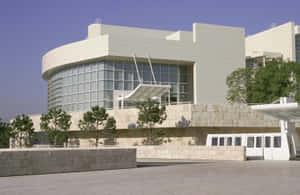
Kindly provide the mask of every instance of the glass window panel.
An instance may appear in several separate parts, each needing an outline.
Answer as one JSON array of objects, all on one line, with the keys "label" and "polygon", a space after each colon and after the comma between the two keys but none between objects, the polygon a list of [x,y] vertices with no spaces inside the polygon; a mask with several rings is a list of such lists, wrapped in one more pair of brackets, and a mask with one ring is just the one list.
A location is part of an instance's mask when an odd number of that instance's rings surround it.
[{"label": "glass window panel", "polygon": [[104,101],[104,91],[99,91],[98,96],[98,100],[102,101],[103,99]]},{"label": "glass window panel", "polygon": [[78,85],[72,85],[72,93],[78,93]]},{"label": "glass window panel", "polygon": [[162,72],[161,75],[161,81],[164,82],[168,82],[169,81],[168,77],[168,73],[166,72]]},{"label": "glass window panel", "polygon": [[84,92],[84,84],[79,84],[79,92]]},{"label": "glass window panel", "polygon": [[94,71],[92,72],[97,71],[97,65],[98,64],[94,63],[90,65],[91,67],[91,71]]},{"label": "glass window panel", "polygon": [[235,137],[235,146],[241,146],[241,137]]},{"label": "glass window panel", "polygon": [[79,66],[79,73],[84,73],[84,65],[80,65],[82,66]]},{"label": "glass window panel", "polygon": [[96,91],[97,89],[97,82],[95,81],[96,82],[91,82],[91,89],[92,91]]},{"label": "glass window panel", "polygon": [[261,148],[262,146],[262,137],[256,137],[256,146],[257,148]]},{"label": "glass window panel", "polygon": [[78,74],[78,66],[74,66],[76,67],[72,68],[72,74]]},{"label": "glass window panel", "polygon": [[91,89],[91,83],[85,83],[85,91],[90,91]]},{"label": "glass window panel", "polygon": [[71,78],[73,78],[72,81],[73,84],[76,84],[77,82],[77,75],[75,75]]},{"label": "glass window panel", "polygon": [[228,137],[227,140],[227,146],[232,146],[232,137]]},{"label": "glass window panel", "polygon": [[115,80],[119,80],[122,81],[123,79],[123,72],[121,71],[115,71]]},{"label": "glass window panel", "polygon": [[73,94],[75,95],[72,95],[72,101],[73,103],[77,103],[78,102],[78,98],[77,94]]},{"label": "glass window panel", "polygon": [[111,63],[106,62],[104,68],[105,66],[105,70],[114,70],[114,65]]},{"label": "glass window panel", "polygon": [[123,70],[123,64],[117,63],[115,65],[115,70]]},{"label": "glass window panel", "polygon": [[96,65],[98,66],[98,70],[104,70],[104,63],[102,62],[100,62]]},{"label": "glass window panel", "polygon": [[114,71],[105,71],[104,74],[104,79],[107,80],[113,80],[114,77],[113,72]]},{"label": "glass window panel", "polygon": [[111,100],[113,100],[113,91],[104,91],[104,99]]},{"label": "glass window panel", "polygon": [[217,146],[218,144],[218,138],[217,137],[213,137],[212,140],[211,146],[212,145],[213,146]]},{"label": "glass window panel", "polygon": [[91,75],[91,81],[96,81],[97,79],[97,72],[92,72]]},{"label": "glass window panel", "polygon": [[90,93],[86,93],[85,96],[85,100],[83,101],[87,102],[90,102]]},{"label": "glass window panel", "polygon": [[133,72],[125,72],[124,75],[125,73],[124,77],[125,75],[125,80],[128,81],[132,81],[133,79]]},{"label": "glass window panel", "polygon": [[127,81],[125,81],[124,86],[124,90],[132,90],[132,88],[133,82]]},{"label": "glass window panel", "polygon": [[91,71],[91,67],[90,64],[87,64],[85,67],[85,72],[90,72]]},{"label": "glass window panel", "polygon": [[219,144],[220,146],[224,146],[225,142],[224,144],[225,140],[224,137],[220,137]]},{"label": "glass window panel", "polygon": [[91,107],[95,107],[97,105],[97,101],[93,101],[92,103],[91,101]]},{"label": "glass window panel", "polygon": [[271,137],[270,136],[266,136],[265,139],[265,147],[267,148],[271,147]]},{"label": "glass window panel", "polygon": [[98,80],[104,80],[104,77],[105,71],[99,71],[98,74]]},{"label": "glass window panel", "polygon": [[108,90],[112,90],[113,88],[113,81],[104,81],[104,89]]},{"label": "glass window panel", "polygon": [[279,136],[275,136],[274,139],[274,147],[276,148],[280,148],[281,146],[281,137]]},{"label": "glass window panel", "polygon": [[93,101],[97,101],[97,92],[92,92],[91,95],[91,100]]},{"label": "glass window panel", "polygon": [[254,137],[247,137],[247,147],[249,148],[253,148],[254,146]]},{"label": "glass window panel", "polygon": [[78,79],[79,83],[85,82],[84,81],[84,74],[79,74],[79,81]]},{"label": "glass window panel", "polygon": [[161,72],[167,73],[168,71],[168,65],[161,65]]},{"label": "glass window panel", "polygon": [[98,81],[98,90],[104,90],[104,81]]},{"label": "glass window panel", "polygon": [[143,81],[152,81],[152,73],[150,72],[143,72]]},{"label": "glass window panel", "polygon": [[123,81],[115,81],[115,90],[123,90]]},{"label": "glass window panel", "polygon": [[113,105],[112,101],[104,101],[104,107],[107,108],[112,108],[113,106]]},{"label": "glass window panel", "polygon": [[85,74],[85,82],[89,82],[91,79],[91,73],[89,72]]},{"label": "glass window panel", "polygon": [[138,86],[139,82],[138,81],[134,81],[134,89]]},{"label": "glass window panel", "polygon": [[98,103],[99,107],[104,107],[104,101],[99,101]]}]

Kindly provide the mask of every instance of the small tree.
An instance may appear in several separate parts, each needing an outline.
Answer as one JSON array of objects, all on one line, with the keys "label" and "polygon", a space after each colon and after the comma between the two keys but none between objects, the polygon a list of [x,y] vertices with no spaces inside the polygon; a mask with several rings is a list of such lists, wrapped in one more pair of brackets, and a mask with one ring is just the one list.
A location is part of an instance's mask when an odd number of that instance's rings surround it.
[{"label": "small tree", "polygon": [[23,114],[18,116],[11,122],[11,126],[13,134],[13,138],[14,138],[16,143],[19,147],[23,147],[23,146],[27,147],[31,147],[34,143],[34,133],[33,122],[31,118],[28,116]]},{"label": "small tree", "polygon": [[107,120],[108,116],[108,115],[106,112],[105,108],[101,108],[98,106],[96,106],[91,108],[91,111],[87,111],[87,112],[83,114],[83,119],[79,121],[79,126],[80,130],[86,133],[91,130],[97,131],[96,132],[96,147],[98,147],[99,141],[101,134],[100,130],[105,127],[105,121]]},{"label": "small tree", "polygon": [[116,123],[116,119],[115,121],[114,117],[108,117],[106,123],[105,122],[104,133],[104,137],[106,138],[105,143],[107,143],[111,145],[116,143],[115,141],[116,135],[117,137]]},{"label": "small tree", "polygon": [[9,124],[10,123],[3,122],[1,118],[0,119],[0,148],[9,148],[9,140],[10,142],[9,138],[13,136],[11,128]]},{"label": "small tree", "polygon": [[[166,121],[167,116],[166,111],[166,107],[164,106],[160,106],[158,102],[154,101],[155,100],[148,99],[148,100],[137,105],[138,110],[139,109],[137,125],[142,128],[147,128],[151,131],[150,132],[148,139],[149,140],[145,143],[152,145],[156,143],[154,138],[153,135],[153,129],[156,124],[162,124],[165,119]],[[160,137],[164,134],[160,131],[157,132],[157,137]]]},{"label": "small tree", "polygon": [[40,128],[46,132],[47,133],[50,144],[56,146],[59,141],[60,135],[63,134],[63,140],[67,147],[68,141],[68,131],[72,123],[71,120],[71,115],[68,114],[64,111],[60,109],[51,108],[47,114],[42,114],[41,118]]}]

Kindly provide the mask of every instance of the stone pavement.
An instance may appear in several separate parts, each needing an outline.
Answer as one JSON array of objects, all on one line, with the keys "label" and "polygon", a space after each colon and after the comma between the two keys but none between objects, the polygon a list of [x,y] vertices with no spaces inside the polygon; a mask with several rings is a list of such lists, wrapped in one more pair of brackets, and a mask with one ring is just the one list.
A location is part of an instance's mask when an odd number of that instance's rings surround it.
[{"label": "stone pavement", "polygon": [[287,195],[291,194],[300,195],[300,161],[246,161],[242,162],[232,161],[197,161],[153,160],[149,159],[147,160],[139,160],[138,164],[140,168],[132,169],[72,173],[61,174],[39,175],[26,176],[4,177],[0,178],[0,195],[13,194],[30,194],[57,195],[61,194],[72,195],[78,194],[123,195],[135,194],[140,195],[147,194],[164,195],[168,194],[172,195],[201,194],[228,194],[232,195],[263,194],[283,194]]}]

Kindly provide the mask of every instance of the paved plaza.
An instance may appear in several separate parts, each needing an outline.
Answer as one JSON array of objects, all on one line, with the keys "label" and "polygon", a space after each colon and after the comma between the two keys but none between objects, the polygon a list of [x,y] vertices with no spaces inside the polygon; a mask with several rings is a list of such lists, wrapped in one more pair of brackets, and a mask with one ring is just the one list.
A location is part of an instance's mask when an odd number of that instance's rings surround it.
[{"label": "paved plaza", "polygon": [[36,194],[51,195],[57,195],[61,194],[72,195],[78,194],[123,195],[141,195],[145,194],[162,195],[175,195],[179,194],[183,195],[190,194],[228,194],[232,195],[259,194],[284,194],[286,195],[291,194],[300,195],[300,161],[243,161],[239,162],[235,161],[186,161],[144,160],[139,160],[137,169],[129,169],[102,171],[84,172],[58,174],[4,177],[0,178],[0,195],[13,194],[32,195]]}]

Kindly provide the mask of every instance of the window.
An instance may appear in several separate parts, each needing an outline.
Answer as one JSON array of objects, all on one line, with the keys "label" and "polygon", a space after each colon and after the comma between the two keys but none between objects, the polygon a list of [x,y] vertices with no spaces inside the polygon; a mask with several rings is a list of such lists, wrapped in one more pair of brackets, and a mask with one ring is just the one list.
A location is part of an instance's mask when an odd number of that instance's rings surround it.
[{"label": "window", "polygon": [[270,136],[266,136],[265,139],[265,147],[267,148],[271,147],[271,137]]},{"label": "window", "polygon": [[224,146],[224,137],[220,137],[219,144],[220,146]]},{"label": "window", "polygon": [[227,140],[227,146],[232,146],[232,137],[228,137]]},{"label": "window", "polygon": [[218,144],[218,138],[217,137],[213,137],[212,140],[211,146],[212,145],[213,146],[217,146]]},{"label": "window", "polygon": [[247,137],[247,147],[249,148],[253,148],[254,146],[254,137]]},{"label": "window", "polygon": [[281,137],[279,136],[275,136],[274,139],[274,147],[276,148],[280,148],[281,146]]},{"label": "window", "polygon": [[256,146],[257,148],[261,148],[262,146],[262,137],[256,137]]},{"label": "window", "polygon": [[241,137],[235,137],[235,146],[241,146]]}]

